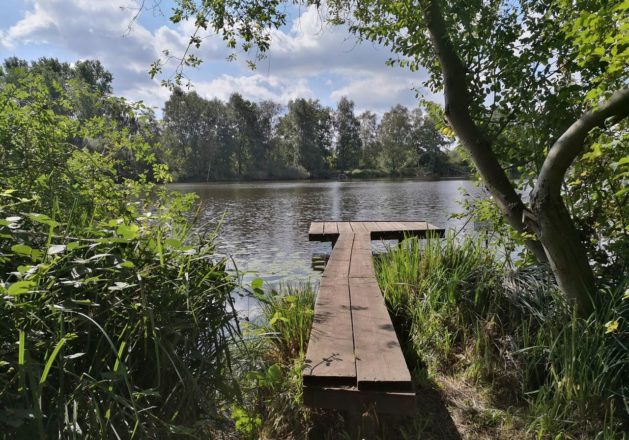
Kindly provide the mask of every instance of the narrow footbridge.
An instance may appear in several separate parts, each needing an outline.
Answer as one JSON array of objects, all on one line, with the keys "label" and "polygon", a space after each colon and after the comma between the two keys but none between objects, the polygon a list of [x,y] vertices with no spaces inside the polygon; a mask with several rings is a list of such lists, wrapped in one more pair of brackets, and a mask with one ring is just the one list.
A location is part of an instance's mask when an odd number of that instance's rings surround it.
[{"label": "narrow footbridge", "polygon": [[353,221],[347,222],[320,221],[311,223],[308,237],[312,241],[332,241],[333,249],[322,276],[315,306],[315,314],[306,356],[306,365],[303,372],[304,402],[307,406],[338,409],[354,412],[372,408],[379,412],[396,414],[412,412],[415,405],[415,396],[410,375],[382,295],[376,280],[371,248],[371,240],[392,239],[400,240],[409,236],[425,237],[430,233],[441,237],[445,231],[425,222]]}]

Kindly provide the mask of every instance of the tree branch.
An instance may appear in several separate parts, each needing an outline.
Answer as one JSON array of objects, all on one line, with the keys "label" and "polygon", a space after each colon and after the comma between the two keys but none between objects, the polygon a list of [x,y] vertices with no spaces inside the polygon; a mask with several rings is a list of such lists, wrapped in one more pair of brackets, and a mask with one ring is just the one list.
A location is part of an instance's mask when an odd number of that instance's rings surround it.
[{"label": "tree branch", "polygon": [[559,195],[561,187],[565,174],[572,163],[581,152],[586,138],[590,131],[597,127],[604,127],[606,120],[611,117],[615,117],[617,122],[629,116],[629,87],[617,91],[606,101],[602,103],[595,109],[586,112],[563,133],[551,148],[543,164],[535,187],[533,192],[539,196],[548,195]]},{"label": "tree branch", "polygon": [[[519,232],[528,232],[523,220],[525,207],[491,148],[492,144],[485,136],[471,116],[469,107],[471,102],[469,92],[465,66],[459,57],[448,34],[446,24],[438,0],[431,0],[422,4],[422,12],[434,47],[441,65],[444,85],[445,115],[448,121],[470,154],[483,179],[485,184],[512,227]],[[541,263],[547,261],[546,255],[540,243],[535,240],[526,240],[527,246]]]}]

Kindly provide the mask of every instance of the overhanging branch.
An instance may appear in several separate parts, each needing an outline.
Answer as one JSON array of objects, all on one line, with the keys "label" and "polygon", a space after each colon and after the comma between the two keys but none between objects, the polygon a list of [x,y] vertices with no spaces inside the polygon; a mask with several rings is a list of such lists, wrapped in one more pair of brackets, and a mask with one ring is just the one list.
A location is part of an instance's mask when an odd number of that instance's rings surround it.
[{"label": "overhanging branch", "polygon": [[602,103],[595,109],[586,112],[565,131],[553,145],[543,164],[533,194],[539,195],[558,196],[565,174],[572,163],[581,152],[586,138],[589,132],[596,127],[603,127],[608,118],[614,117],[616,123],[629,115],[629,87],[617,91],[606,101]]}]

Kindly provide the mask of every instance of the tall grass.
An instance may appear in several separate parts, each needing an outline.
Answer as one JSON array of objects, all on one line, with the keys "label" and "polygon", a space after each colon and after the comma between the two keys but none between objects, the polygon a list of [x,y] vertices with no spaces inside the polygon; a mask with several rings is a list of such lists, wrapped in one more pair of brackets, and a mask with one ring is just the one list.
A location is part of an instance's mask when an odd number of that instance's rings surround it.
[{"label": "tall grass", "polygon": [[614,438],[628,428],[629,347],[627,321],[629,317],[629,301],[622,285],[614,289],[601,291],[596,311],[586,319],[576,316],[560,295],[544,268],[505,269],[490,250],[483,248],[479,241],[468,238],[458,243],[451,235],[443,241],[435,239],[422,242],[412,238],[381,257],[377,264],[377,275],[407,356],[418,370],[427,365],[429,374],[453,374],[472,380],[488,389],[502,407],[513,405],[521,408],[531,433],[541,438],[560,436],[571,438]]},{"label": "tall grass", "polygon": [[341,431],[342,420],[336,412],[313,410],[303,407],[302,373],[307,345],[313,320],[315,292],[310,284],[296,285],[284,285],[266,292],[261,289],[261,283],[254,282],[254,292],[262,304],[262,313],[258,320],[244,329],[246,344],[238,346],[234,358],[242,400],[232,408],[232,417],[239,432],[243,437],[253,439],[304,438],[339,438],[332,435]]},{"label": "tall grass", "polygon": [[[230,364],[228,345],[233,327],[230,293],[234,283],[226,274],[223,262],[214,259],[211,242],[196,239],[186,224],[160,214],[140,217],[133,221],[121,219],[95,223],[87,229],[83,226],[63,224],[45,215],[28,213],[28,205],[0,207],[0,256],[0,423],[4,438],[165,438],[177,434],[197,434],[213,426],[221,417],[221,401],[231,386],[226,373]],[[67,236],[67,231],[80,232],[80,238]]]},{"label": "tall grass", "polygon": [[314,312],[314,292],[310,285],[296,286],[284,286],[264,293],[261,280],[254,280],[253,285],[254,293],[262,305],[262,312],[255,322],[245,325],[243,329],[245,344],[235,346],[234,359],[237,380],[242,398],[232,408],[231,415],[237,430],[243,437],[252,439],[284,437],[290,433],[306,430],[308,415],[301,405],[302,397],[301,372]]}]

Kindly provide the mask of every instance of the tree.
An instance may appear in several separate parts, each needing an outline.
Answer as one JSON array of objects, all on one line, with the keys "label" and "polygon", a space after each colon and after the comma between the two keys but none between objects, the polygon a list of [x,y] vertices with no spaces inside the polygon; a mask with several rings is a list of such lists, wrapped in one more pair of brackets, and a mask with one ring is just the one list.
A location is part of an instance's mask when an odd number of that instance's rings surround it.
[{"label": "tree", "polygon": [[289,102],[288,107],[288,113],[280,120],[278,130],[288,163],[294,167],[300,165],[304,167],[312,177],[323,177],[328,170],[327,159],[330,154],[332,117],[329,109],[322,106],[318,101],[300,98]]},{"label": "tree", "polygon": [[392,173],[398,173],[401,168],[406,165],[410,157],[411,131],[408,109],[402,105],[397,105],[388,112],[383,115],[378,132],[378,139],[382,147],[382,154],[387,167]]},{"label": "tree", "polygon": [[337,109],[334,115],[334,124],[336,131],[336,147],[337,161],[336,166],[338,170],[351,170],[357,168],[359,163],[362,144],[359,133],[360,125],[354,114],[354,103],[343,96],[337,104]]},{"label": "tree", "polygon": [[175,89],[166,103],[164,108],[162,142],[171,161],[169,165],[178,176],[192,180],[208,180],[222,176],[230,171],[230,160],[232,141],[231,130],[226,125],[224,116],[226,112],[225,105],[218,100],[208,101],[199,96],[196,92],[186,93],[179,89]]},{"label": "tree", "polygon": [[[562,196],[561,188],[571,165],[591,143],[590,132],[597,127],[607,131],[629,114],[629,90],[626,86],[629,64],[627,23],[629,6],[626,1],[588,0],[552,2],[526,0],[486,2],[479,0],[460,2],[444,0],[361,1],[333,0],[327,3],[334,23],[349,21],[352,30],[362,37],[388,45],[399,55],[398,64],[416,70],[423,66],[430,74],[426,84],[433,92],[443,91],[445,98],[444,117],[470,155],[483,181],[508,222],[523,238],[527,246],[539,261],[548,261],[563,293],[584,312],[590,311],[595,290],[594,277],[585,248]],[[222,35],[235,50],[240,37],[242,49],[267,50],[270,44],[270,29],[284,25],[286,17],[279,2],[238,2],[225,5],[191,1],[178,3],[173,21],[194,17],[198,29],[211,27]],[[510,180],[504,168],[519,166],[521,178],[518,184]],[[529,206],[525,204],[517,191],[518,187],[532,189]],[[525,130],[534,131],[534,136],[509,138],[506,133]],[[200,62],[194,58],[182,60],[180,67]],[[195,34],[189,45],[202,44]],[[158,62],[151,74],[160,72]]]},{"label": "tree", "polygon": [[360,124],[360,130],[359,135],[361,140],[362,150],[361,165],[367,168],[373,169],[378,167],[378,164],[381,153],[381,145],[378,140],[377,135],[378,130],[377,117],[375,113],[369,111],[365,111],[359,115],[358,119]]},{"label": "tree", "polygon": [[[618,65],[606,79],[608,100],[584,112],[584,103],[590,91],[601,88],[600,67],[596,68],[597,59],[590,64],[581,60],[566,30],[570,13],[558,5],[548,5],[541,2],[522,2],[516,5],[433,1],[422,1],[417,9],[404,2],[391,3],[377,0],[360,3],[355,13],[354,30],[367,38],[383,40],[410,63],[411,68],[426,67],[431,75],[428,85],[435,91],[443,88],[445,99],[444,116],[470,154],[485,184],[509,222],[517,231],[534,236],[525,241],[540,261],[548,260],[562,292],[585,312],[591,310],[591,299],[594,294],[594,277],[583,245],[561,195],[561,186],[569,167],[581,153],[588,133],[596,127],[604,127],[608,118],[623,119],[629,111],[629,90],[623,87]],[[527,182],[533,187],[530,206],[525,206],[498,158],[516,159],[520,162],[525,155],[532,173]],[[542,128],[534,142],[515,144],[500,134],[514,124]],[[610,26],[611,43],[615,44],[614,32],[620,39],[620,18]],[[584,10],[602,7],[598,2],[582,2],[577,5]],[[626,8],[618,1],[612,9]],[[401,58],[400,64],[409,63]]]},{"label": "tree", "polygon": [[237,173],[238,177],[242,177],[244,170],[251,171],[248,168],[260,167],[265,157],[267,144],[263,138],[263,134],[261,128],[258,124],[258,116],[259,110],[257,105],[247,100],[243,99],[241,95],[236,93],[231,95],[227,106],[234,136],[233,143],[237,166]]},{"label": "tree", "polygon": [[444,136],[438,131],[433,120],[419,108],[412,111],[410,116],[411,122],[411,132],[410,136],[415,163],[418,169],[425,167],[432,173],[438,173],[443,171],[448,166],[447,161],[447,157],[442,150],[448,143]]}]

